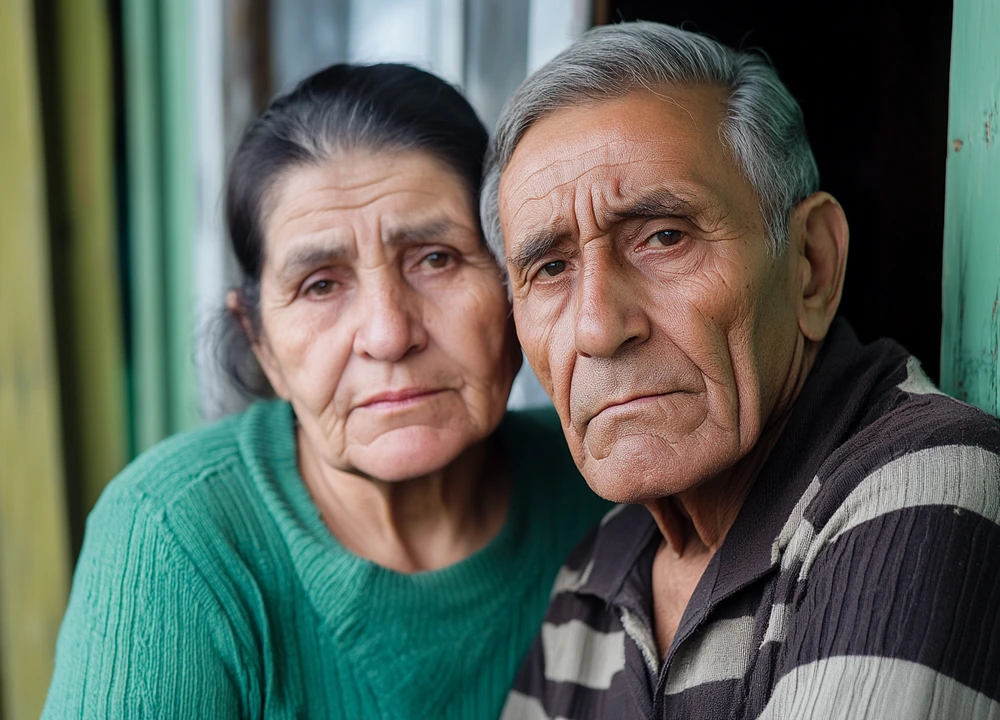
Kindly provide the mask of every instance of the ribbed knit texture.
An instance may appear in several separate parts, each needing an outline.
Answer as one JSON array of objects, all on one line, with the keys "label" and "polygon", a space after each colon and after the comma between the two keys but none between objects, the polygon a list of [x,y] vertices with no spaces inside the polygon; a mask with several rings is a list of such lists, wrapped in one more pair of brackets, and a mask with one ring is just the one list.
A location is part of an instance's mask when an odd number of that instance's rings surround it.
[{"label": "ribbed knit texture", "polygon": [[327,530],[297,471],[293,413],[285,402],[260,402],[241,415],[171,439],[141,456],[110,484],[90,518],[57,648],[56,669],[43,718],[495,718],[545,612],[553,579],[563,558],[610,506],[591,493],[572,465],[554,412],[509,413],[498,431],[510,460],[513,478],[511,506],[503,529],[487,547],[464,561],[440,571],[403,575],[347,552]]}]

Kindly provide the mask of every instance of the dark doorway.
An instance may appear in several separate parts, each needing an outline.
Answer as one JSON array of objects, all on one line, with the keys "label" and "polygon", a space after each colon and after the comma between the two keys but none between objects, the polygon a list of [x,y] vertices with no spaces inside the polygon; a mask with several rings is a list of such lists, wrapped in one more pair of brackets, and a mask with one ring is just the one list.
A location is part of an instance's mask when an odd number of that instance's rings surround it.
[{"label": "dark doorway", "polygon": [[864,342],[890,335],[920,358],[931,377],[938,378],[941,322],[941,274],[952,4],[941,0],[919,5],[877,1],[848,0],[831,5],[799,5],[746,3],[733,0],[613,0],[604,7],[611,21],[642,19],[663,22],[703,32],[730,46],[763,48],[802,108],[824,187],[842,201],[852,230],[845,292],[841,309]]}]

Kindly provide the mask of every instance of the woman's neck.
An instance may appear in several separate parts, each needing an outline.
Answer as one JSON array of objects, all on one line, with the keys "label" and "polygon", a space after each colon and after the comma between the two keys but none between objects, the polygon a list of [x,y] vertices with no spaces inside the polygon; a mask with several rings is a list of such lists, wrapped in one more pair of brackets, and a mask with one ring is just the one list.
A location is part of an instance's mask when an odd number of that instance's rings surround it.
[{"label": "woman's neck", "polygon": [[355,554],[402,573],[436,570],[460,562],[488,544],[502,527],[507,515],[510,491],[507,468],[496,460],[502,456],[494,451],[494,443],[490,438],[469,448],[446,467],[428,475],[401,481],[386,482],[358,473],[347,472],[330,466],[310,446],[305,434],[300,429],[297,433],[298,458],[301,474],[328,528],[343,546]]}]

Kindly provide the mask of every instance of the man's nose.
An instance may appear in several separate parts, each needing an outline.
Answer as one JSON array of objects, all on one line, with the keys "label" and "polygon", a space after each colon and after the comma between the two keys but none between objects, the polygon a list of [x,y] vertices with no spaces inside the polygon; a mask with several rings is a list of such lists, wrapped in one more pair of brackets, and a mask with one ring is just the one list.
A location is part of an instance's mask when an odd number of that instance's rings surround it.
[{"label": "man's nose", "polygon": [[611,357],[624,346],[643,342],[649,337],[650,329],[648,317],[640,301],[641,295],[630,282],[628,270],[609,248],[599,248],[589,252],[585,250],[581,255],[582,266],[578,281],[575,338],[578,352],[589,357]]},{"label": "man's nose", "polygon": [[427,345],[427,334],[423,322],[420,300],[401,278],[372,277],[356,301],[361,305],[354,340],[354,352],[360,356],[385,362],[396,362],[413,352],[421,351]]}]

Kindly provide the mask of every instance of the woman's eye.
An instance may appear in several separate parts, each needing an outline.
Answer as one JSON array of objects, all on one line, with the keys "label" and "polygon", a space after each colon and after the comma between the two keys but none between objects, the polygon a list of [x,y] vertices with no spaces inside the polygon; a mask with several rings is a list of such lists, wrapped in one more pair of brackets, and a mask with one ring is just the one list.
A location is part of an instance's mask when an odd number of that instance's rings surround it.
[{"label": "woman's eye", "polygon": [[319,280],[309,285],[306,290],[306,294],[314,296],[324,296],[329,294],[334,290],[336,283],[331,280]]},{"label": "woman's eye", "polygon": [[565,271],[566,267],[566,262],[561,260],[557,260],[546,263],[539,269],[539,275],[549,278],[554,277]]},{"label": "woman's eye", "polygon": [[666,247],[674,245],[681,240],[683,233],[678,230],[664,230],[655,233],[647,239],[647,244],[654,247]]},{"label": "woman's eye", "polygon": [[436,269],[444,268],[451,262],[452,258],[448,253],[440,252],[433,252],[426,256],[423,261],[425,263],[430,267]]}]

